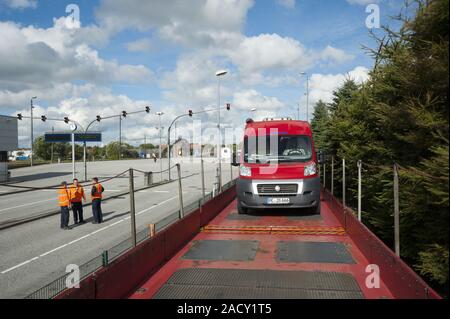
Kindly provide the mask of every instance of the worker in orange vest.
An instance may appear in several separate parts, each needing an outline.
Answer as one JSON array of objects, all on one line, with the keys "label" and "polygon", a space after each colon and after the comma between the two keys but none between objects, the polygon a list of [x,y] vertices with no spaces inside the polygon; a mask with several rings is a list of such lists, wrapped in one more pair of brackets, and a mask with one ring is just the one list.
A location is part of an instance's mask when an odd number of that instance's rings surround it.
[{"label": "worker in orange vest", "polygon": [[58,197],[61,216],[61,229],[68,230],[72,229],[68,226],[69,222],[69,216],[70,196],[69,191],[67,188],[67,184],[65,181],[61,183],[61,187],[58,192]]},{"label": "worker in orange vest", "polygon": [[94,184],[91,191],[92,205],[93,218],[94,218],[93,224],[99,224],[103,222],[103,216],[101,208],[102,194],[104,192],[104,188],[103,187],[99,182],[97,177],[93,177],[93,182]]},{"label": "worker in orange vest", "polygon": [[74,223],[77,224],[84,224],[85,222],[83,216],[83,208],[82,201],[86,202],[86,197],[84,192],[84,188],[80,185],[78,179],[74,179],[73,184],[70,188],[70,198],[74,219]]}]

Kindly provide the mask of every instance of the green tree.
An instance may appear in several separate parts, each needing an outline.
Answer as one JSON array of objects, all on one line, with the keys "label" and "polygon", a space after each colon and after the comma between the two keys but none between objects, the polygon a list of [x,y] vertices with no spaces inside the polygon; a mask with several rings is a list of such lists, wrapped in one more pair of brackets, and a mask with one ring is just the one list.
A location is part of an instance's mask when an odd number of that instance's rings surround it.
[{"label": "green tree", "polygon": [[[448,260],[449,240],[448,169],[449,164],[448,151],[449,130],[448,113],[448,0],[432,0],[428,1],[417,1],[417,12],[413,18],[400,17],[403,23],[399,30],[386,29],[385,37],[377,39],[377,50],[371,51],[375,59],[375,65],[367,82],[360,86],[350,79],[334,92],[333,99],[328,106],[328,120],[325,115],[325,106],[320,102],[312,123],[318,145],[324,148],[339,161],[345,157],[347,168],[347,204],[354,207],[356,203],[356,161],[363,160],[363,218],[365,223],[389,245],[393,247],[393,220],[392,171],[393,163],[400,164],[400,200],[401,254],[404,259],[444,294],[448,294]],[[341,195],[341,165],[337,164],[335,172],[335,194]]]}]

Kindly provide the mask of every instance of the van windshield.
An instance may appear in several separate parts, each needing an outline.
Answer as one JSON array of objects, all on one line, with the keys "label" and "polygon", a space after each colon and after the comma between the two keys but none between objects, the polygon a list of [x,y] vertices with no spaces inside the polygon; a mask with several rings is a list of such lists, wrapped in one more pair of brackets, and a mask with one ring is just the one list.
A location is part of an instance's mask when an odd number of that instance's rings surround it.
[{"label": "van windshield", "polygon": [[311,137],[304,135],[270,135],[265,136],[252,136],[244,138],[244,163],[259,163],[282,162],[309,162],[312,158],[312,148]]}]

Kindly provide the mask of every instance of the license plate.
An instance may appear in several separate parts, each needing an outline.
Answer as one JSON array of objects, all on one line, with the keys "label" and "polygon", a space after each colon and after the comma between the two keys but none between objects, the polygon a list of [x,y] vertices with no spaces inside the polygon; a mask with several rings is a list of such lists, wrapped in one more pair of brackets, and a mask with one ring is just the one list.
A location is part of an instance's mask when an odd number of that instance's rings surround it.
[{"label": "license plate", "polygon": [[288,198],[267,198],[266,200],[266,204],[271,205],[279,205],[288,204],[290,203],[290,199]]}]

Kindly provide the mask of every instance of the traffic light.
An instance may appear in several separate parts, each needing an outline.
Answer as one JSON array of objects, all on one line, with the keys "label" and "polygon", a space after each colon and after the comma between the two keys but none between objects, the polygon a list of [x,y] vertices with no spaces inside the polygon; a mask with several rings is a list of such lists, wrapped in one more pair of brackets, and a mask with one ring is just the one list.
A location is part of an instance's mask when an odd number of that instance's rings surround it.
[{"label": "traffic light", "polygon": [[229,103],[226,104],[226,108],[229,112],[231,109],[231,104]]},{"label": "traffic light", "polygon": [[146,106],[145,110],[146,110],[147,113],[150,113],[150,106]]},{"label": "traffic light", "polygon": [[70,121],[68,117],[64,117],[64,121],[67,125]]},{"label": "traffic light", "polygon": [[127,116],[127,112],[126,111],[122,111],[122,115],[125,119]]},{"label": "traffic light", "polygon": [[43,122],[46,122],[47,118],[44,114],[43,116],[42,114],[41,119]]},{"label": "traffic light", "polygon": [[96,119],[99,123],[101,121],[101,117],[102,116],[98,115],[97,114]]},{"label": "traffic light", "polygon": [[23,115],[21,113],[17,114],[17,116],[18,120],[22,120],[23,119]]},{"label": "traffic light", "polygon": [[191,110],[189,110],[188,115],[191,117],[193,117],[193,111]]}]

